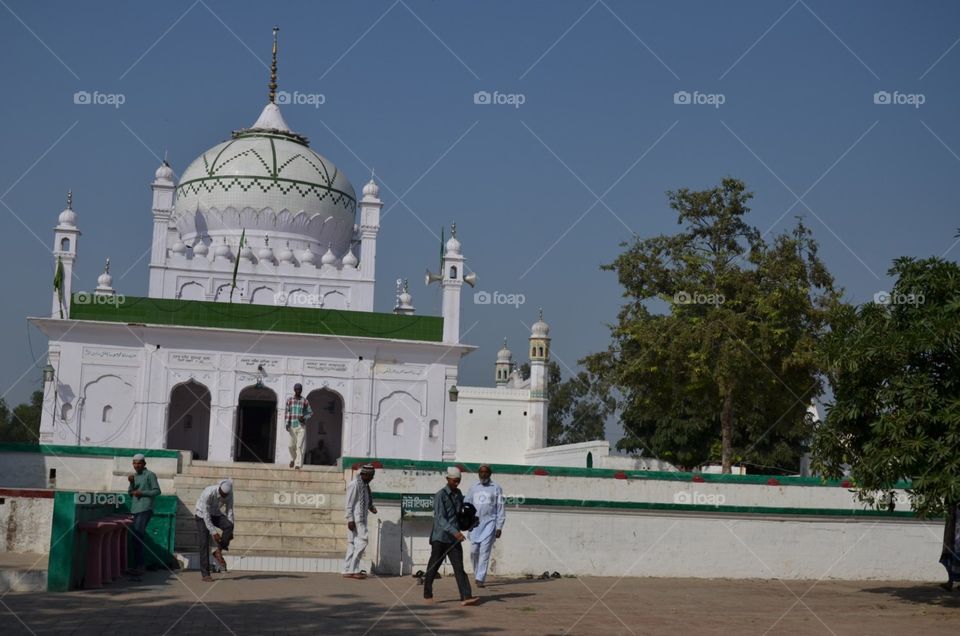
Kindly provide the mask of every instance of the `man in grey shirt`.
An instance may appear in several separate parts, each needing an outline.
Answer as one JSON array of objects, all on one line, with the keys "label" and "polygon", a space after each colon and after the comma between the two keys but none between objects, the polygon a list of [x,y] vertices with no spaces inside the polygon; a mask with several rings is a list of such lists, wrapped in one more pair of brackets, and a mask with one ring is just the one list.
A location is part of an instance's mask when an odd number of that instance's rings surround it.
[{"label": "man in grey shirt", "polygon": [[446,476],[447,484],[444,488],[437,492],[434,498],[434,521],[430,539],[431,545],[431,554],[424,582],[424,598],[427,603],[433,603],[433,582],[445,558],[448,558],[454,571],[460,595],[461,605],[476,605],[479,601],[478,597],[473,596],[470,584],[463,567],[463,554],[462,543],[465,538],[458,525],[458,511],[463,503],[463,496],[458,487],[461,480],[461,471],[456,467],[448,467]]}]

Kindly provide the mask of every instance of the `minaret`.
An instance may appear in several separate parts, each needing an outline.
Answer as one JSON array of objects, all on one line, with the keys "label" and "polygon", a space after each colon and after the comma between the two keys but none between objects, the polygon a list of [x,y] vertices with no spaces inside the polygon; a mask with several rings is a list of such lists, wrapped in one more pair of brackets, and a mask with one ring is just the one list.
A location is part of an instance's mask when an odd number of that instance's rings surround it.
[{"label": "minaret", "polygon": [[165,159],[155,172],[155,179],[151,185],[153,197],[152,205],[153,231],[150,262],[149,267],[149,290],[148,295],[152,297],[163,297],[163,270],[166,264],[168,243],[171,233],[170,223],[174,208],[174,193],[175,189],[174,172]]},{"label": "minaret", "polygon": [[363,196],[360,202],[360,222],[358,230],[360,243],[360,259],[359,266],[361,278],[371,280],[375,279],[376,241],[380,226],[380,211],[383,205],[379,197],[379,188],[371,174],[371,179],[362,189]]},{"label": "minaret", "polygon": [[412,296],[409,292],[409,285],[408,280],[397,279],[396,305],[393,312],[400,315],[413,315],[415,311],[412,301]]},{"label": "minaret", "polygon": [[115,291],[112,285],[112,276],[110,273],[110,259],[107,257],[105,264],[103,273],[98,278],[98,284],[95,290],[95,295],[105,296],[106,295],[115,295]]},{"label": "minaret", "polygon": [[512,352],[508,349],[506,337],[504,339],[503,346],[498,352],[495,367],[495,379],[497,388],[505,388],[509,380],[509,377],[513,367],[512,358]]},{"label": "minaret", "polygon": [[55,287],[53,294],[51,316],[55,318],[65,318],[69,317],[73,278],[76,259],[78,238],[81,234],[76,225],[77,216],[72,207],[72,191],[69,191],[67,197],[67,207],[59,214],[58,225],[54,228],[55,234],[53,250],[55,278]]},{"label": "minaret", "polygon": [[456,237],[456,226],[454,222],[451,226],[451,236],[446,242],[444,255],[442,260],[443,268],[441,273],[443,332],[443,342],[455,344],[460,342],[460,296],[463,283],[463,264],[465,260],[461,252],[461,243]]},{"label": "minaret", "polygon": [[531,335],[529,339],[530,353],[530,404],[528,422],[527,449],[531,450],[547,447],[548,400],[547,395],[547,362],[549,358],[549,325],[544,322],[541,308],[538,320],[531,326]]}]

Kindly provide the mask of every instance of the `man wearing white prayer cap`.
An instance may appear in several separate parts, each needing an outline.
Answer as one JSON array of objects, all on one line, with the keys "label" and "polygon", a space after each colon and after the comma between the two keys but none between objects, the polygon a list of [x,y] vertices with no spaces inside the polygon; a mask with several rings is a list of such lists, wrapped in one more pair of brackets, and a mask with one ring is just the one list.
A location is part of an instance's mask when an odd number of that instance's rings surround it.
[{"label": "man wearing white prayer cap", "polygon": [[434,495],[434,522],[430,538],[431,554],[424,582],[424,598],[427,603],[433,603],[433,583],[444,560],[448,558],[454,571],[462,605],[476,605],[479,601],[478,597],[473,596],[469,581],[463,567],[463,552],[462,543],[465,537],[460,527],[459,513],[463,506],[464,499],[459,487],[461,472],[457,466],[449,466],[446,472],[447,485]]},{"label": "man wearing white prayer cap", "polygon": [[491,480],[492,471],[489,464],[481,464],[478,470],[479,481],[469,488],[464,500],[473,504],[476,508],[479,520],[478,526],[470,531],[471,548],[470,553],[475,579],[478,587],[484,588],[494,542],[501,537],[502,529],[505,522],[505,511],[503,491],[500,486]]},{"label": "man wearing white prayer cap", "polygon": [[133,534],[134,556],[134,567],[129,569],[127,573],[135,577],[142,575],[145,571],[144,543],[146,535],[146,528],[153,514],[155,497],[159,496],[161,492],[156,475],[146,468],[146,462],[144,454],[136,453],[132,459],[134,474],[128,475],[128,494],[131,498],[130,512],[133,516],[133,523],[129,530]]},{"label": "man wearing white prayer cap", "polygon": [[342,574],[345,578],[362,579],[366,577],[361,570],[360,563],[365,549],[368,543],[368,529],[367,525],[368,513],[378,513],[373,503],[369,484],[375,476],[375,467],[371,464],[365,464],[361,468],[355,479],[348,484],[346,491],[345,517],[348,524],[348,544]]},{"label": "man wearing white prayer cap", "polygon": [[[213,555],[219,564],[222,571],[226,572],[226,562],[221,552],[227,550],[234,533],[233,482],[228,478],[204,489],[196,502],[195,517],[200,543],[200,567],[203,581],[208,582],[214,581],[210,575],[210,560],[211,538],[214,545]],[[221,506],[225,507],[225,514],[221,512]]]}]

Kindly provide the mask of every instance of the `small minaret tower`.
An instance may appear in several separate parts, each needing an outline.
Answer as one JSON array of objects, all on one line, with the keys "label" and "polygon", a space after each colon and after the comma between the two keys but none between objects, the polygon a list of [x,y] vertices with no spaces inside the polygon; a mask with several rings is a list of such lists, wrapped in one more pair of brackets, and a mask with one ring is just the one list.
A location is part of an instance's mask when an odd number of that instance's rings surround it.
[{"label": "small minaret tower", "polygon": [[357,232],[360,244],[360,259],[359,266],[361,277],[368,280],[375,280],[376,242],[380,226],[380,213],[383,203],[379,198],[379,186],[375,183],[373,173],[370,180],[362,189],[363,196],[360,202],[360,223]]},{"label": "small minaret tower", "polygon": [[495,379],[497,388],[506,388],[510,374],[513,368],[512,353],[507,346],[507,339],[504,338],[503,346],[498,352],[495,367]]},{"label": "small minaret tower", "polygon": [[547,362],[549,358],[549,326],[544,320],[541,308],[538,320],[531,326],[531,335],[529,339],[530,357],[530,404],[528,422],[527,449],[532,450],[547,447],[548,400],[547,395]]},{"label": "small minaret tower", "polygon": [[77,216],[72,207],[72,191],[69,191],[67,197],[67,207],[59,214],[58,225],[54,228],[55,234],[53,250],[55,278],[55,287],[53,294],[51,316],[55,318],[65,318],[69,317],[73,278],[76,259],[78,238],[81,234],[76,224]]},{"label": "small minaret tower", "polygon": [[456,237],[456,226],[454,222],[451,226],[451,236],[446,242],[444,255],[442,261],[444,270],[441,272],[443,332],[443,342],[453,344],[460,343],[460,298],[463,282],[463,264],[465,260],[461,252],[461,243]]},{"label": "small minaret tower", "polygon": [[170,223],[174,209],[175,176],[173,170],[165,159],[155,172],[155,179],[151,185],[153,198],[152,205],[153,229],[151,252],[149,268],[149,297],[163,297],[163,276],[168,254],[168,243],[172,233],[174,239],[178,238],[176,232],[170,227]]}]

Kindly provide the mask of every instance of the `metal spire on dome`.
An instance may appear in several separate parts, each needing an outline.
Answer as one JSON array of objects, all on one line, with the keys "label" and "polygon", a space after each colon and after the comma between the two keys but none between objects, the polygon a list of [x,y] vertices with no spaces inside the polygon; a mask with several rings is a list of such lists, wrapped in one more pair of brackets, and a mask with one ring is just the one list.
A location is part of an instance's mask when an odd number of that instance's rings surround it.
[{"label": "metal spire on dome", "polygon": [[279,27],[274,25],[273,30],[273,39],[272,56],[271,71],[269,87],[269,103],[275,103],[277,84],[277,65],[278,35]]},{"label": "metal spire on dome", "polygon": [[67,208],[68,210],[72,210],[72,199],[73,201],[72,189],[70,189],[69,191],[68,189],[67,202]]}]

